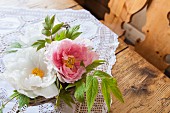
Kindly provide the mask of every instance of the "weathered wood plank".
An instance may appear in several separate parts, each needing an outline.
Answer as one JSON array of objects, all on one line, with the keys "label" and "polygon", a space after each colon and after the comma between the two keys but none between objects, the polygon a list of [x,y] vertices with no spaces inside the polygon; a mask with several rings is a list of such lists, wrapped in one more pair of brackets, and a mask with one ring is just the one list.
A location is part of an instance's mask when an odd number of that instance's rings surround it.
[{"label": "weathered wood plank", "polygon": [[144,59],[134,51],[128,48],[123,51],[117,54],[117,61],[115,65],[113,66],[112,73],[114,77],[118,80],[118,84],[122,92],[124,97],[125,103],[121,103],[118,101],[113,97],[113,103],[111,109],[113,113],[169,113],[170,111],[170,79],[168,78],[156,68],[150,64]]},{"label": "weathered wood plank", "polygon": [[127,47],[128,49],[128,45],[126,44],[125,43],[122,39],[124,37],[119,37],[118,39],[120,43],[119,44],[118,48],[116,50],[115,54],[117,54],[122,51],[126,49]]},{"label": "weathered wood plank", "polygon": [[147,10],[146,17],[146,23],[144,27],[143,28],[144,34],[145,32],[146,37],[144,41],[136,45],[136,51],[140,53],[141,55],[158,68],[163,71],[163,70],[167,68],[169,64],[168,65],[165,61],[165,56],[168,54],[170,54],[170,28],[169,23],[168,14],[170,11],[170,1],[164,0],[153,0]]},{"label": "weathered wood plank", "polygon": [[72,7],[78,5],[78,3],[73,0],[1,0],[0,2],[0,6],[8,6],[19,7],[34,8],[39,8],[54,9],[64,9]]}]

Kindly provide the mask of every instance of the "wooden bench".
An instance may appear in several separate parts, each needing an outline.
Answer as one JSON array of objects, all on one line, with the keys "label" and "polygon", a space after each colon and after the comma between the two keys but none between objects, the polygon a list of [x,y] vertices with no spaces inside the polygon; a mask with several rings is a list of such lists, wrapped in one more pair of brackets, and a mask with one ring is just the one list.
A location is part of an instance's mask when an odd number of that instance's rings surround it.
[{"label": "wooden bench", "polygon": [[[135,52],[129,48],[129,46],[124,43],[120,38],[119,40],[120,44],[117,50],[116,51],[117,61],[115,65],[113,67],[112,73],[115,78],[117,78],[119,86],[123,94],[125,102],[123,104],[118,101],[113,97],[113,103],[111,109],[113,113],[170,113],[170,79],[165,76],[165,75],[152,65],[145,60],[145,59]],[[32,8],[36,8],[57,9],[66,9],[70,8],[78,10],[78,9],[82,9],[82,7],[72,0],[28,0],[30,1],[24,0],[1,0],[0,3],[1,6],[12,6]]]}]

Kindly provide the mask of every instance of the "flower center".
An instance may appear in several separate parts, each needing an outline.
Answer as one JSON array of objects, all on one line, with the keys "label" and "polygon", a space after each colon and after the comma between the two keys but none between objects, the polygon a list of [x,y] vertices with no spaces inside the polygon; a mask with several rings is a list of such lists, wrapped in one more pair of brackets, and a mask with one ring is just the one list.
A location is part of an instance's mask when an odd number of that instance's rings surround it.
[{"label": "flower center", "polygon": [[69,55],[67,60],[64,60],[65,66],[71,68],[71,69],[74,68],[75,61],[75,57],[70,55],[70,57]]},{"label": "flower center", "polygon": [[38,68],[34,68],[32,71],[32,75],[33,74],[42,78],[44,76],[44,72]]}]

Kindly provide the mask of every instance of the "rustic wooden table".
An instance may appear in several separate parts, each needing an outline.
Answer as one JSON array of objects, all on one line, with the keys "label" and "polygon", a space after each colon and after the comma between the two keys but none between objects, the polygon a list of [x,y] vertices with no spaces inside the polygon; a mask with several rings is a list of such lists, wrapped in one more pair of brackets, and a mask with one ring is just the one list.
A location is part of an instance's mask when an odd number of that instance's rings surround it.
[{"label": "rustic wooden table", "polygon": [[[123,104],[118,101],[113,97],[113,103],[111,109],[112,112],[117,113],[170,113],[170,79],[168,78],[156,68],[149,63],[143,58],[135,52],[128,47],[120,38],[119,40],[120,44],[116,52],[117,60],[116,64],[113,67],[112,73],[115,78],[117,78],[119,86],[123,94],[125,102]],[[83,8],[77,3],[73,0],[1,0],[0,2],[0,6],[12,6],[17,7],[36,8],[57,9],[67,9],[69,8],[78,10]]]}]

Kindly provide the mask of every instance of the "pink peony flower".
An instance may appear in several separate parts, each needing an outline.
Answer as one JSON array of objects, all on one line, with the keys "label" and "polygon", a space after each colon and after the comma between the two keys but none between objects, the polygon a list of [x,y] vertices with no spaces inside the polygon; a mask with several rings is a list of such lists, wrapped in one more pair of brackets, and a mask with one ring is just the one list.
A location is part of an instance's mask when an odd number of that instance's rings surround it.
[{"label": "pink peony flower", "polygon": [[[47,56],[48,60],[50,60],[54,67],[54,68],[59,74],[57,75],[60,81],[64,83],[64,82],[69,83],[74,83],[74,82],[79,80],[86,71],[86,69],[84,68],[87,66],[93,62],[93,61],[98,59],[98,55],[88,47],[86,45],[84,42],[90,42],[86,40],[88,39],[82,39],[80,42],[80,39],[75,40],[65,39],[61,41],[55,41],[50,44],[47,50]],[[82,60],[85,66],[85,67],[81,66],[80,64]]]}]

